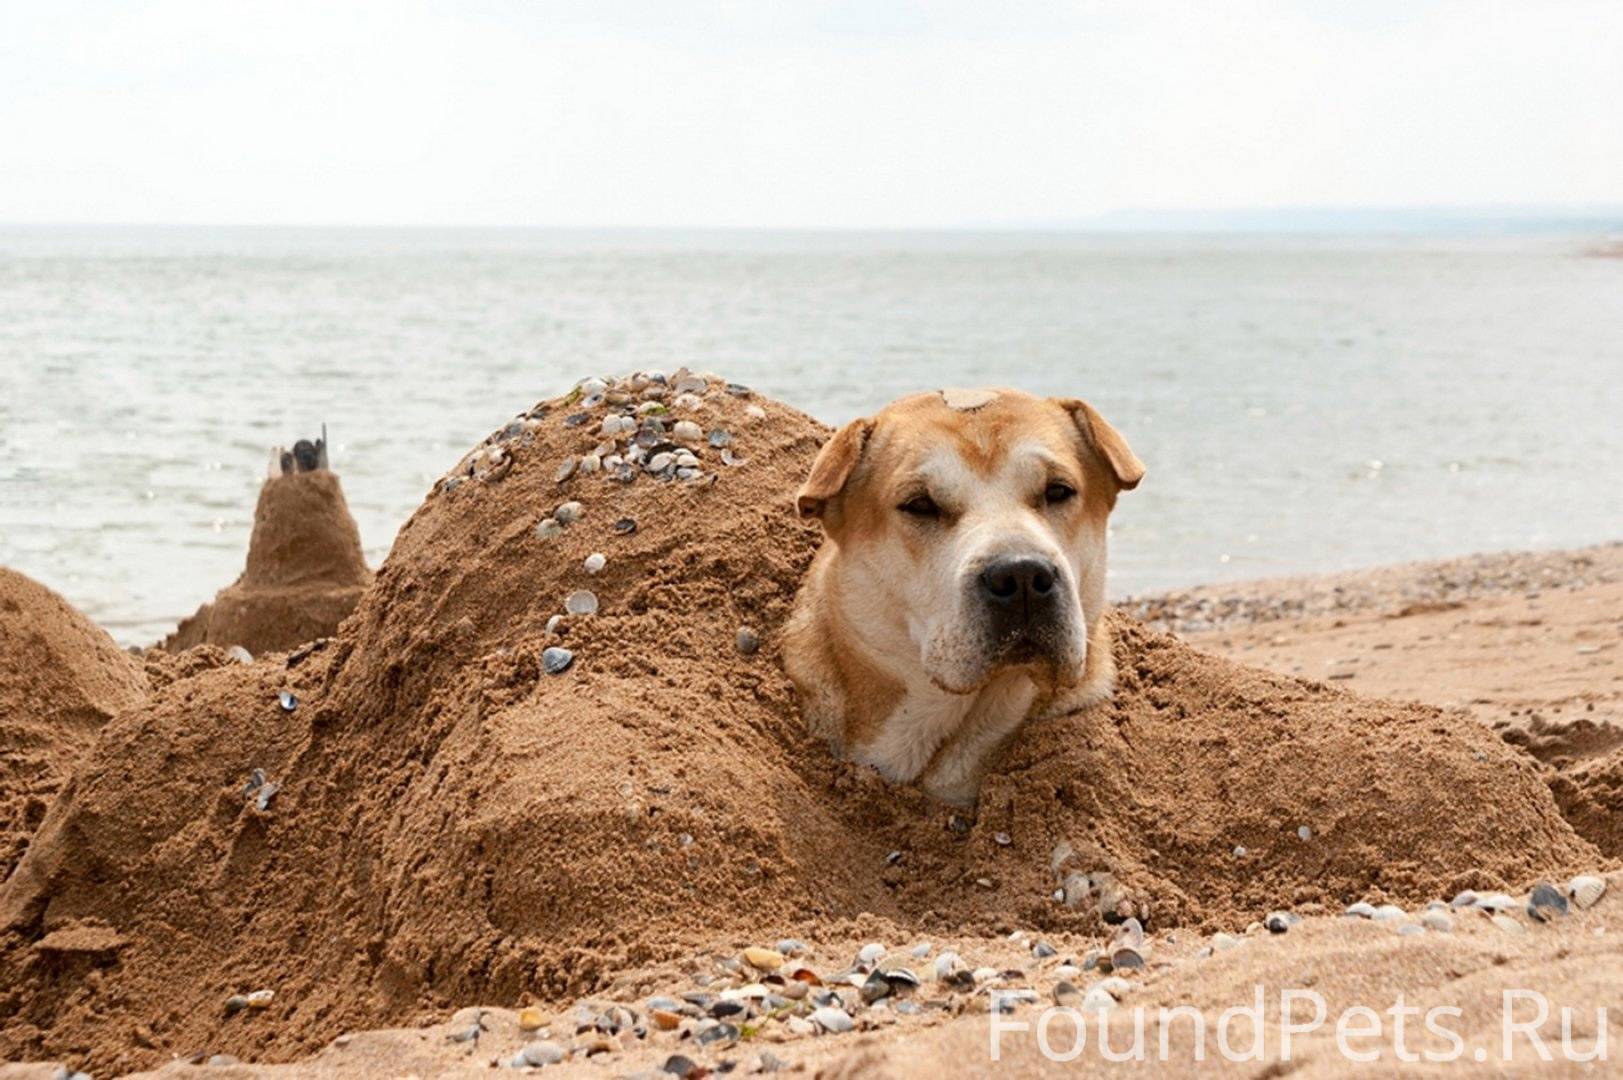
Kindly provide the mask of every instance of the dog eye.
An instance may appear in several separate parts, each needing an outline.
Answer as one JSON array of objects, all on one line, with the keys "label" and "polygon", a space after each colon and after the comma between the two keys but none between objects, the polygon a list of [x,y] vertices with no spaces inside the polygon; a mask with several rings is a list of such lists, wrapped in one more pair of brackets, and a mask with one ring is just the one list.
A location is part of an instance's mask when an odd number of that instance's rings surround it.
[{"label": "dog eye", "polygon": [[927,495],[918,495],[900,504],[898,509],[907,514],[923,518],[936,518],[940,516],[940,507]]},{"label": "dog eye", "polygon": [[1054,504],[1066,502],[1075,496],[1076,492],[1074,488],[1063,482],[1052,482],[1045,488],[1044,496],[1047,503]]}]

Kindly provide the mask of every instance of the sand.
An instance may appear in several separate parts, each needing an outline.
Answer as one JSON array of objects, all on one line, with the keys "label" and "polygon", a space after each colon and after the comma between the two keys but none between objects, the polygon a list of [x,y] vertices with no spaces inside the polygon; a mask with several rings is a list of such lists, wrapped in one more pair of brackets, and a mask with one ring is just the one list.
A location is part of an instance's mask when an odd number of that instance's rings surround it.
[{"label": "sand", "polygon": [[110,637],[52,591],[15,572],[0,567],[0,881],[4,881],[22,854],[57,791],[109,717],[145,698],[148,687],[140,662],[120,650]]},{"label": "sand", "polygon": [[372,578],[363,558],[358,529],[348,509],[337,474],[324,470],[273,476],[263,483],[257,504],[245,569],[241,576],[188,618],[161,644],[164,650],[175,653],[197,645],[241,646],[252,653],[283,651],[332,633],[353,610]]},{"label": "sand", "polygon": [[[1334,685],[1237,665],[1117,616],[1118,696],[1107,706],[1030,727],[999,764],[972,820],[829,757],[803,734],[778,654],[778,632],[819,536],[793,516],[789,498],[828,429],[778,402],[725,392],[714,380],[676,413],[731,434],[732,466],[700,441],[701,479],[670,481],[559,469],[594,446],[607,406],[555,400],[519,416],[439,484],[404,528],[362,602],[331,638],[242,666],[206,649],[161,668],[163,686],[110,719],[0,895],[0,1055],[117,1072],[221,1053],[260,1063],[301,1061],[292,1075],[438,1073],[454,1058],[481,1071],[522,1043],[509,1010],[534,1002],[563,1043],[577,1041],[570,1014],[578,999],[630,1002],[714,979],[717,959],[791,934],[813,943],[812,960],[832,978],[864,940],[948,942],[1048,990],[1059,956],[1034,966],[1027,944],[1040,935],[1078,959],[1129,912],[1151,932],[1156,977],[1191,979],[1181,992],[1215,1001],[1223,984],[1201,982],[1200,943],[1285,907],[1310,917],[1296,940],[1326,948],[1262,961],[1281,980],[1307,969],[1340,974],[1333,917],[1350,898],[1416,905],[1466,889],[1516,891],[1606,863],[1562,816],[1537,761],[1463,713],[1360,697]],[[985,998],[931,992],[948,1003],[867,1042],[802,1039],[782,1047],[852,1076],[877,1068],[952,1072]],[[677,1034],[615,1048],[585,1068],[623,1072],[662,1061]],[[471,1004],[496,1009],[479,1047],[448,1043],[440,1023]],[[588,587],[601,608],[547,630],[570,593]],[[546,537],[535,528],[566,500],[582,504],[579,520]],[[1372,978],[1439,981],[1435,964],[1419,975],[1371,958]],[[271,1007],[227,1014],[229,996],[274,989]],[[697,1049],[686,1052],[711,1064],[747,1061],[750,1047]],[[567,646],[574,664],[559,675],[542,672],[542,649]],[[759,652],[736,649],[741,626],[760,635]],[[600,575],[582,568],[591,552],[607,556]],[[1525,958],[1553,954],[1539,937]],[[275,789],[250,786],[256,768]],[[1071,904],[1054,896],[1069,876]]]}]

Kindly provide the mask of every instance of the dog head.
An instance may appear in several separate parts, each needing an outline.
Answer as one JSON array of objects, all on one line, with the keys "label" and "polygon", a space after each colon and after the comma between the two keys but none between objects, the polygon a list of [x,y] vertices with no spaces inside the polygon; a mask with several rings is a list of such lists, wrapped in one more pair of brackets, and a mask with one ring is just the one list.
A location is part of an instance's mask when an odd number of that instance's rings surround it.
[{"label": "dog head", "polygon": [[920,669],[937,687],[955,694],[973,693],[1004,669],[1025,668],[1054,689],[1074,684],[1082,678],[1090,627],[1103,611],[1107,518],[1120,490],[1136,487],[1145,470],[1120,434],[1084,401],[1040,398],[1013,390],[940,391],[901,399],[873,416],[848,423],[824,446],[796,500],[800,515],[819,518],[836,548],[839,599],[846,625],[888,666]]}]

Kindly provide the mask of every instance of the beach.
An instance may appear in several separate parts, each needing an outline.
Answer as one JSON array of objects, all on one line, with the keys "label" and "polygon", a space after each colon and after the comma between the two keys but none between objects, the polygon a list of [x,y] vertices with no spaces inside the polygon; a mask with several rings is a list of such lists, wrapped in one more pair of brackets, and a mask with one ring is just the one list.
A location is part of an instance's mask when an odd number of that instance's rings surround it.
[{"label": "beach", "polygon": [[[82,1069],[95,1075],[468,1075],[499,1067],[612,1076],[799,1069],[833,1077],[986,1072],[994,1021],[1006,1027],[998,1068],[1020,1076],[1063,1071],[1033,1037],[1040,1012],[1053,1003],[1104,1018],[1109,1045],[1121,1046],[1143,1010],[1187,1006],[1212,1026],[1262,993],[1260,1062],[1280,1069],[1282,991],[1317,992],[1331,1023],[1298,1033],[1291,1066],[1313,1076],[1347,1072],[1333,1018],[1353,1006],[1456,1009],[1444,1034],[1369,1037],[1380,1061],[1424,1048],[1469,1071],[1543,1060],[1525,1033],[1501,1040],[1506,990],[1544,1001],[1559,1071],[1580,1071],[1607,1036],[1594,1006],[1618,993],[1622,546],[1465,558],[1320,577],[1218,585],[1125,600],[1111,619],[1119,678],[1111,703],[1029,726],[1007,750],[970,815],[831,756],[803,733],[781,664],[777,634],[819,537],[786,503],[829,428],[791,406],[721,378],[683,373],[608,383],[525,406],[434,482],[374,574],[355,564],[356,607],[316,641],[240,654],[217,642],[132,656],[50,591],[15,574],[9,581],[0,719],[8,740],[7,849],[15,863],[0,890],[0,1048],[7,1078]],[[667,409],[665,463],[620,467],[654,412]],[[1178,1075],[1199,1067],[1188,1014],[1160,1059],[1147,1066]],[[235,589],[292,578],[265,547]],[[321,476],[270,479],[259,508],[302,504],[284,493]],[[353,523],[326,494],[330,527],[354,553]],[[48,699],[65,719],[42,730],[24,709]]]}]

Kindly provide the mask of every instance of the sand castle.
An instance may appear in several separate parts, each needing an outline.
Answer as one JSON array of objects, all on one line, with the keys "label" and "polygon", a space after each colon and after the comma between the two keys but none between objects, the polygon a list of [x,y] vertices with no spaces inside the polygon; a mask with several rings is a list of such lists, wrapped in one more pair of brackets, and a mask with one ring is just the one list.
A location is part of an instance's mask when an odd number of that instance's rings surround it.
[{"label": "sand castle", "polygon": [[[887,930],[894,935],[1104,934],[1129,916],[1152,931],[1238,928],[1276,908],[1332,914],[1359,897],[1414,905],[1464,889],[1511,890],[1596,867],[1602,856],[1566,823],[1532,762],[1479,725],[1429,707],[1372,700],[1210,657],[1118,617],[1119,690],[1107,706],[1031,726],[1007,753],[970,818],[831,757],[803,733],[778,653],[778,634],[819,536],[791,513],[790,497],[829,429],[795,410],[709,376],[597,381],[515,417],[436,484],[336,637],[248,665],[212,664],[125,706],[105,727],[0,893],[0,1055],[14,1059],[76,1053],[98,1070],[139,1068],[204,1049],[259,1060],[292,1060],[351,1028],[430,1021],[471,1002],[559,1009],[645,965],[678,962],[704,947]],[[310,499],[314,512],[334,506],[336,481],[321,472],[272,479],[261,502]],[[260,559],[298,550],[257,523],[247,582]],[[228,1009],[233,997],[273,989],[266,1008]],[[566,614],[569,596],[591,591],[595,614]],[[545,663],[545,649],[568,649],[568,666]],[[40,952],[50,936],[80,947]]]},{"label": "sand castle", "polygon": [[338,477],[327,468],[326,435],[317,441],[300,440],[291,451],[279,448],[272,453],[272,470],[260,491],[246,565],[241,577],[179,625],[161,646],[172,653],[198,645],[240,646],[252,653],[283,651],[330,634],[353,609],[372,578],[363,558],[358,529],[348,509]]}]

